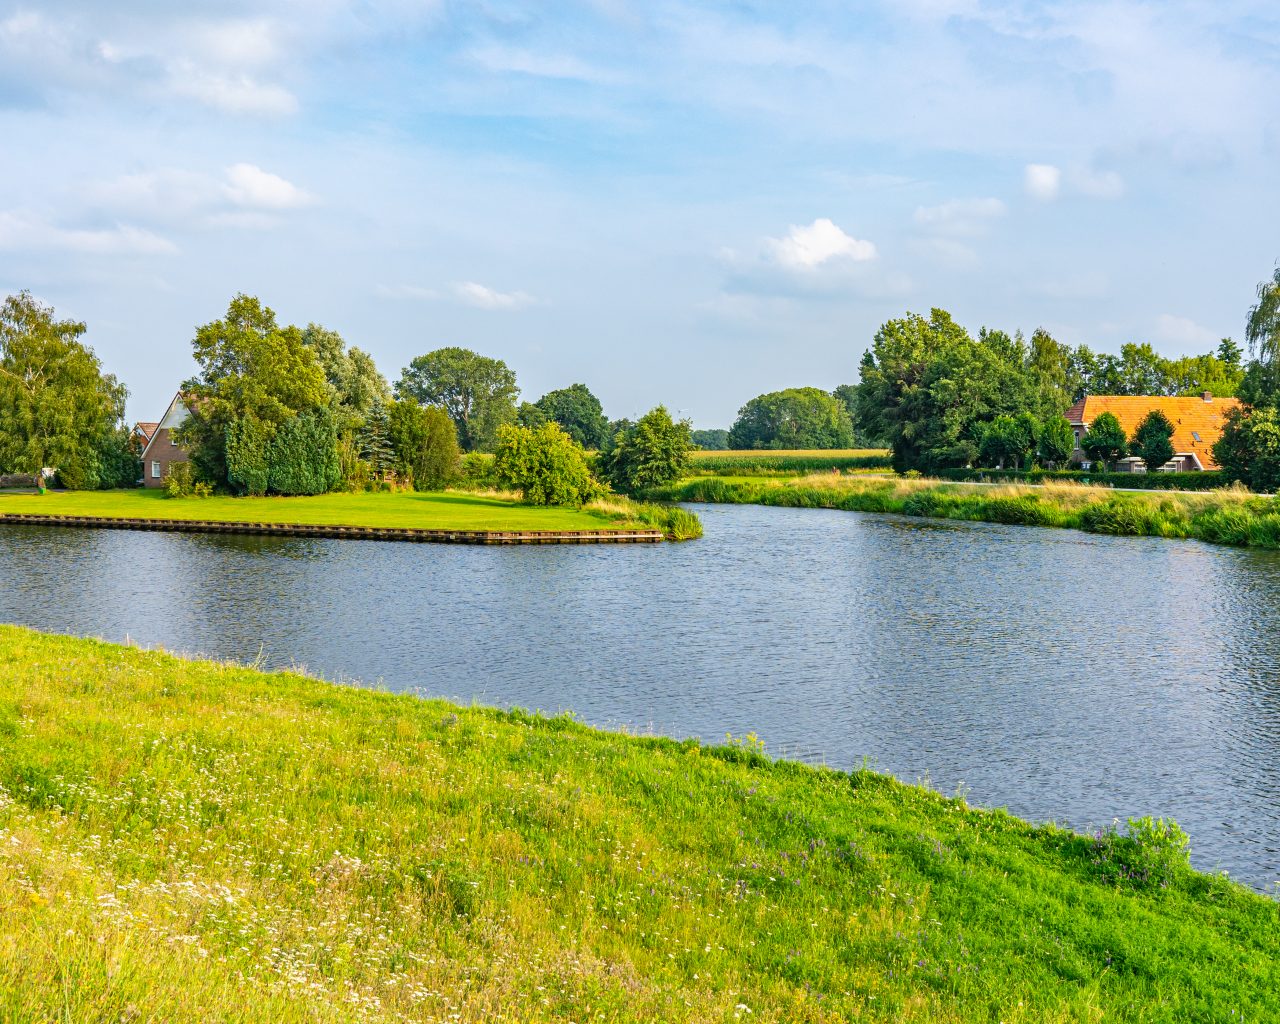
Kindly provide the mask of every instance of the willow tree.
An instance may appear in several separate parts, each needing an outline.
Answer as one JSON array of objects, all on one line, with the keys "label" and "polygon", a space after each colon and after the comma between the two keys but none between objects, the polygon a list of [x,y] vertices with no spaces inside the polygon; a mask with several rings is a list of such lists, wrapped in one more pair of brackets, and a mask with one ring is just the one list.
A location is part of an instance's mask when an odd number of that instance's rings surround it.
[{"label": "willow tree", "polygon": [[26,292],[7,297],[0,309],[0,472],[37,473],[46,468],[56,469],[64,486],[79,490],[116,482],[105,455],[122,429],[127,390],[111,374],[104,374],[94,351],[80,340],[87,327],[83,322],[56,319],[52,308],[41,304]]}]

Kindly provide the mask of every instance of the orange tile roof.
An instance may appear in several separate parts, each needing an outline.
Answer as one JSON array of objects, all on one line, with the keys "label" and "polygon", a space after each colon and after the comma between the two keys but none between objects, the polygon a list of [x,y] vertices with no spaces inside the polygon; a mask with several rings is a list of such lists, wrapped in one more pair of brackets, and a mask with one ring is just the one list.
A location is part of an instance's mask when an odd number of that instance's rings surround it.
[{"label": "orange tile roof", "polygon": [[147,422],[139,421],[136,425],[136,429],[149,441],[154,434],[159,425],[159,422]]},{"label": "orange tile roof", "polygon": [[1240,404],[1237,398],[1168,397],[1156,396],[1086,396],[1069,409],[1065,417],[1074,425],[1089,426],[1101,413],[1110,412],[1115,416],[1130,439],[1146,415],[1153,409],[1160,409],[1175,427],[1172,442],[1176,455],[1194,454],[1205,470],[1218,469],[1211,447],[1221,435],[1226,414]]}]

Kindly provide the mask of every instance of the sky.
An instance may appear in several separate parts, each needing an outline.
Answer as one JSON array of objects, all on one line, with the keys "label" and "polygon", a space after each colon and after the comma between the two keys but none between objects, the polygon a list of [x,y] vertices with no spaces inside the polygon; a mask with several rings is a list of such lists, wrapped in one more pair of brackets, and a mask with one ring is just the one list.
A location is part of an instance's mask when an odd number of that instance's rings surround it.
[{"label": "sky", "polygon": [[284,322],[324,324],[371,353],[393,383],[412,356],[453,344],[504,359],[518,374],[524,399],[582,380],[601,398],[610,417],[635,416],[660,402],[703,427],[727,427],[749,397],[783,387],[848,384],[881,322],[942,306],[969,328],[1047,329],[1061,340],[1108,352],[1144,340],[1169,356],[1210,350],[1227,334],[1240,340],[1254,289],[1280,258],[1280,12],[1274,1],[1057,3],[895,0],[882,3],[563,0],[554,4],[495,0],[111,0],[0,1],[0,295],[25,290],[78,321],[106,368],[128,384],[132,419],[158,419],[179,382],[195,373],[189,342],[240,291],[260,296]]}]

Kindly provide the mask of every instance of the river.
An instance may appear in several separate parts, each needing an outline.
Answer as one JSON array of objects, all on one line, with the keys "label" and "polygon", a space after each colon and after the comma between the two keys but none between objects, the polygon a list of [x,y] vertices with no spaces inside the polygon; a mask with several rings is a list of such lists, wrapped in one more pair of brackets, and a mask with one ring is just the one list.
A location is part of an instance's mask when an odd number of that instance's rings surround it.
[{"label": "river", "polygon": [[872,767],[1029,818],[1084,828],[1144,814],[1174,816],[1191,835],[1193,863],[1266,889],[1280,881],[1280,555],[1158,539],[1098,537],[1070,531],[747,506],[700,506],[707,537],[681,545],[493,548],[16,527],[0,528],[0,620],[217,657],[301,667],[323,677],[488,704],[573,712],[589,723],[714,741],[755,731],[771,752],[842,767]]}]

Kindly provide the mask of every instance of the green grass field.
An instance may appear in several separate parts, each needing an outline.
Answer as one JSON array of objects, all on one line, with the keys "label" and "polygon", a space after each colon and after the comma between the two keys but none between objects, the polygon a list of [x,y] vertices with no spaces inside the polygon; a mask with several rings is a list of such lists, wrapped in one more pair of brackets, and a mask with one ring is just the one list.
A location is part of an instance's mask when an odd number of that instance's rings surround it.
[{"label": "green grass field", "polygon": [[422,493],[412,492],[337,493],[305,497],[251,497],[165,498],[159,489],[53,492],[44,494],[0,494],[0,513],[71,515],[152,518],[458,530],[549,531],[611,530],[636,525],[636,521],[616,512],[528,506],[507,498],[463,492]]},{"label": "green grass field", "polygon": [[454,1021],[1104,1022],[1269,1021],[1280,1019],[1280,904],[1170,859],[1152,875],[1153,847],[1117,837],[1103,841],[1028,823],[863,771],[850,774],[767,760],[753,743],[717,748],[593,731],[564,718],[466,708],[0,626],[0,1020],[309,1022]]}]

